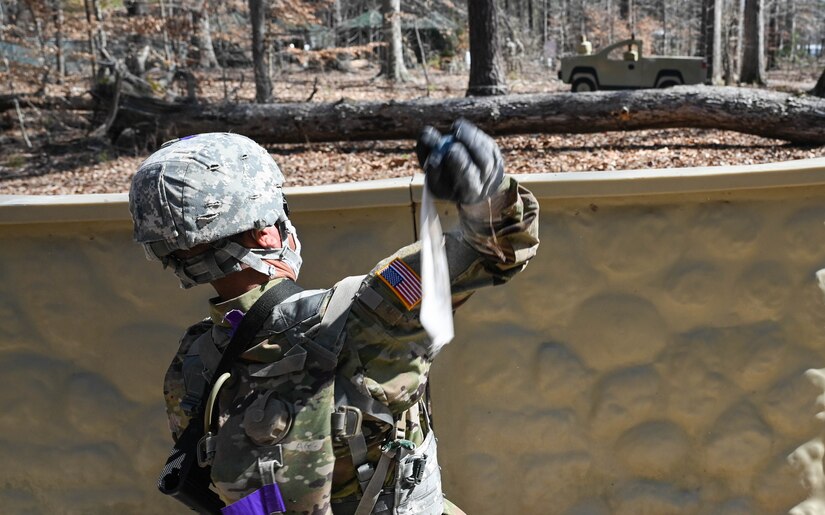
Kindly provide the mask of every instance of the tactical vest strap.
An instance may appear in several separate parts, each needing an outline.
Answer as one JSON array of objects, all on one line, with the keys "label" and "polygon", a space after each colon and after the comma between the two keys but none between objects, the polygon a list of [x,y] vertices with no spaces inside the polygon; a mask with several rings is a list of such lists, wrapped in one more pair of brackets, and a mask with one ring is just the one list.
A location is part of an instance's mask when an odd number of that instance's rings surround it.
[{"label": "tactical vest strap", "polygon": [[267,290],[253,305],[251,309],[245,314],[233,336],[223,353],[220,361],[213,372],[213,378],[218,377],[224,372],[228,372],[239,356],[249,348],[262,325],[275,306],[295,294],[301,292],[302,288],[289,279],[283,279],[280,283]]},{"label": "tactical vest strap", "polygon": [[395,427],[395,440],[402,440],[407,438],[406,423],[407,425],[407,411],[402,412],[396,420]]},{"label": "tactical vest strap", "polygon": [[328,348],[332,348],[333,344],[339,337],[344,327],[348,313],[351,307],[356,294],[365,276],[350,276],[342,280],[337,284],[324,313],[318,335],[313,339]]},{"label": "tactical vest strap", "polygon": [[204,369],[203,374],[207,381],[211,382],[213,375],[213,371],[217,369],[218,364],[221,360],[222,354],[215,344],[212,338],[200,338],[196,341],[197,347],[197,351],[203,364]]},{"label": "tactical vest strap", "polygon": [[356,511],[354,515],[370,515],[376,503],[381,492],[390,467],[398,451],[398,447],[386,447],[383,451],[374,473],[366,488],[363,491],[363,495]]},{"label": "tactical vest strap", "polygon": [[341,347],[338,341],[345,326],[352,303],[365,276],[349,276],[337,284],[322,318],[318,334],[309,345],[314,356],[321,366],[327,369],[334,369],[337,365],[337,357]]},{"label": "tactical vest strap", "polygon": [[[371,397],[359,391],[355,385],[346,377],[337,376],[335,382],[335,393],[336,411],[333,415],[333,428],[342,425],[341,419],[351,410],[355,410],[363,417],[368,417],[383,423],[390,427],[394,426],[394,418],[388,407]],[[360,420],[357,428],[339,433],[338,438],[346,442],[350,450],[351,457],[362,492],[365,492],[375,473],[372,466],[367,459],[367,443],[360,426]]]},{"label": "tactical vest strap", "polygon": [[[336,411],[332,415],[333,436],[341,441],[345,441],[349,448],[352,461],[362,492],[366,492],[377,472],[367,458],[368,447],[361,427],[362,417],[368,417],[392,427],[394,423],[394,418],[389,408],[362,391],[348,378],[337,375],[335,381],[335,386],[334,390]],[[358,360],[356,349],[353,346],[351,359]],[[333,301],[331,300],[327,311],[331,309]],[[382,486],[384,478],[380,481]]]}]

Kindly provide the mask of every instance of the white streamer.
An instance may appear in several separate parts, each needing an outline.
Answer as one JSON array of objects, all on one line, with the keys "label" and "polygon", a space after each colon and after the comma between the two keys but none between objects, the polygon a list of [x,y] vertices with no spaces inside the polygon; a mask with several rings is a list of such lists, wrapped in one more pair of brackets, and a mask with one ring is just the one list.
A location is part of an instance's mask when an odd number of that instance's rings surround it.
[{"label": "white streamer", "polygon": [[422,297],[420,319],[423,326],[432,341],[431,357],[437,355],[443,347],[453,339],[454,331],[449,274],[443,232],[428,186],[425,181],[420,214],[421,244]]}]

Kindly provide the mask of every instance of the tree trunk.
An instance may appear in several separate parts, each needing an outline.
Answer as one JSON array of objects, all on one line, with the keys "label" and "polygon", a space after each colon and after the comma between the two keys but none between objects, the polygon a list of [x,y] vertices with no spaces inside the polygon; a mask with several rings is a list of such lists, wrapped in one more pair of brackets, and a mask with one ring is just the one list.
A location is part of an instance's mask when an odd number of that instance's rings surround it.
[{"label": "tree trunk", "polygon": [[502,95],[507,93],[507,88],[504,76],[502,72],[497,32],[497,10],[494,0],[468,0],[469,43],[471,59],[469,85],[466,96],[479,96]]},{"label": "tree trunk", "polygon": [[[734,74],[733,70],[740,72],[742,63],[744,44],[744,12],[746,0],[732,0],[737,7],[735,20],[728,22],[727,35],[726,40],[728,40],[726,53],[729,60],[733,62],[730,75]],[[731,35],[734,31],[734,21],[735,23],[735,38],[734,49],[732,53],[730,49],[731,45],[730,43]],[[726,85],[731,85],[733,82],[726,82]],[[739,73],[736,73],[738,79]]]},{"label": "tree trunk", "polygon": [[[126,67],[130,73],[138,77],[142,77],[146,71],[146,61],[151,51],[151,41],[147,34],[142,31],[130,32],[126,34],[126,55],[124,60]],[[147,0],[129,0],[123,3],[127,9],[127,17],[143,17],[149,14]],[[115,70],[116,77],[119,81],[122,76],[122,70]]]},{"label": "tree trunk", "polygon": [[771,3],[767,25],[766,48],[766,70],[774,70],[778,68],[778,54],[780,46],[779,11],[779,0],[775,0]]},{"label": "tree trunk", "polygon": [[713,84],[721,84],[723,81],[722,77],[723,73],[723,53],[722,44],[723,14],[724,0],[702,0],[702,23],[701,28],[703,53],[709,68],[708,72]]},{"label": "tree trunk", "polygon": [[713,0],[713,18],[712,41],[712,54],[713,58],[712,65],[712,80],[714,84],[720,83],[722,75],[722,43],[723,19],[724,0]]},{"label": "tree trunk", "polygon": [[744,44],[740,75],[740,82],[750,84],[765,85],[764,70],[764,29],[763,0],[745,0],[744,19],[744,32],[743,39]]},{"label": "tree trunk", "polygon": [[815,86],[811,91],[810,94],[814,95],[821,98],[825,98],[825,69],[820,76]]},{"label": "tree trunk", "polygon": [[97,22],[97,49],[105,58],[109,59],[112,57],[108,55],[107,36],[103,26],[103,13],[100,4],[100,0],[90,0],[96,22]]},{"label": "tree trunk", "polygon": [[95,101],[88,95],[72,96],[48,96],[20,95],[14,93],[10,94],[0,94],[0,112],[14,109],[14,100],[22,101],[26,104],[42,110],[69,110],[92,111],[96,105]]},{"label": "tree trunk", "polygon": [[124,4],[127,10],[127,16],[144,16],[149,14],[148,1],[146,0],[128,0],[124,2]]},{"label": "tree trunk", "polygon": [[164,58],[168,61],[173,62],[173,55],[170,48],[170,41],[168,27],[168,20],[165,2],[164,0],[159,0],[161,21],[162,27],[162,35],[164,51]]},{"label": "tree trunk", "polygon": [[96,77],[97,61],[97,49],[96,47],[94,30],[92,20],[92,9],[89,0],[84,0],[84,7],[87,24],[87,33],[89,46],[90,56],[91,75],[92,81]]},{"label": "tree trunk", "polygon": [[619,16],[624,20],[629,21],[630,17],[631,7],[632,0],[619,0]]},{"label": "tree trunk", "polygon": [[607,0],[606,10],[608,23],[608,41],[612,43],[614,40],[615,18],[613,14],[613,0]]},{"label": "tree trunk", "polygon": [[53,15],[53,20],[55,28],[56,65],[57,71],[57,80],[61,85],[66,73],[65,62],[64,39],[64,13],[62,0],[54,0],[52,5]]},{"label": "tree trunk", "polygon": [[464,117],[493,134],[578,133],[674,128],[699,128],[729,130],[806,144],[825,144],[825,100],[759,89],[723,87],[683,86],[666,89],[610,92],[605,91],[583,94],[563,93],[438,100],[424,99],[399,102],[358,102],[267,104],[174,105],[150,99],[125,97],[112,132],[141,123],[159,127],[166,135],[229,131],[244,134],[262,143],[295,143],[313,141],[396,139],[415,139],[425,123],[447,129],[455,118]]},{"label": "tree trunk", "polygon": [[788,0],[788,5],[787,14],[785,22],[785,31],[788,35],[788,46],[791,63],[795,63],[797,55],[796,44],[797,41],[796,36],[796,5],[795,0]]},{"label": "tree trunk", "polygon": [[218,68],[219,64],[215,54],[211,36],[208,11],[208,4],[207,0],[201,0],[194,5],[194,7],[191,12],[193,28],[192,39],[192,44],[197,50],[198,68]]},{"label": "tree trunk", "polygon": [[381,9],[383,28],[383,39],[386,44],[386,57],[381,70],[389,82],[403,82],[409,79],[408,73],[403,60],[403,45],[401,21],[400,0],[382,0],[381,5]]},{"label": "tree trunk", "polygon": [[343,18],[341,0],[333,0],[332,17],[332,26],[334,37],[333,45],[338,47],[341,43],[341,38],[339,32],[339,28],[343,22]]},{"label": "tree trunk", "polygon": [[269,4],[268,0],[248,0],[252,29],[252,45],[253,63],[256,91],[256,103],[266,103],[272,100],[272,83],[271,78],[267,72],[267,59],[268,48],[266,44],[266,35],[268,23]]}]

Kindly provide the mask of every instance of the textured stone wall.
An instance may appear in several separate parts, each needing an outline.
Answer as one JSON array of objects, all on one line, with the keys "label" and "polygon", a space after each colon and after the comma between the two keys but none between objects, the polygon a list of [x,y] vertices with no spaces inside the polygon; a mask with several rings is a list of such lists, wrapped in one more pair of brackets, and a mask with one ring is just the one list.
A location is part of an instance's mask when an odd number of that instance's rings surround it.
[{"label": "textured stone wall", "polygon": [[[50,221],[33,224],[21,223],[15,212],[2,211],[4,198],[0,197],[0,446],[0,513],[143,514],[188,513],[181,505],[156,492],[155,481],[171,446],[162,397],[162,378],[185,326],[207,316],[207,299],[213,293],[205,287],[182,291],[172,273],[145,259],[142,249],[131,241],[131,223],[126,220],[125,197],[120,199],[122,221],[94,222],[94,213],[80,213],[91,221],[68,223]],[[386,252],[411,242],[414,234],[410,206],[297,213],[293,214],[307,257],[300,279],[304,288],[330,286],[342,276],[366,273]],[[59,210],[53,206],[36,208],[30,218],[40,219],[39,210]],[[67,205],[66,217],[78,216],[75,206]],[[3,223],[5,217],[19,223]],[[59,212],[47,218],[61,218]]]},{"label": "textured stone wall", "polygon": [[457,339],[437,364],[433,380],[436,420],[445,459],[446,492],[471,513],[652,514],[781,514],[807,496],[794,471],[786,464],[786,456],[818,431],[813,409],[818,390],[802,375],[806,369],[825,363],[825,305],[813,274],[825,261],[825,192],[820,187],[794,190],[617,201],[593,199],[543,202],[540,257],[507,287],[479,292],[457,315]]},{"label": "textured stone wall", "polygon": [[[542,198],[542,244],[538,257],[509,285],[479,292],[456,314],[457,339],[441,353],[433,374],[435,418],[447,495],[471,514],[781,514],[808,496],[785,457],[821,432],[813,400],[822,392],[802,375],[807,368],[825,368],[825,305],[813,274],[825,264],[825,185],[629,196],[553,194],[567,187],[555,176],[529,179]],[[12,202],[0,198],[0,456],[0,511],[10,513],[186,513],[154,490],[155,476],[169,448],[160,388],[163,373],[184,325],[205,315],[206,288],[184,291],[133,244],[122,201],[119,214],[97,223],[88,212],[67,223],[6,209]],[[409,205],[387,205],[383,192],[354,209],[312,210],[313,194],[293,194],[296,222],[306,250],[301,282],[308,287],[327,286],[343,275],[363,273],[389,251],[412,240],[414,226]]]}]

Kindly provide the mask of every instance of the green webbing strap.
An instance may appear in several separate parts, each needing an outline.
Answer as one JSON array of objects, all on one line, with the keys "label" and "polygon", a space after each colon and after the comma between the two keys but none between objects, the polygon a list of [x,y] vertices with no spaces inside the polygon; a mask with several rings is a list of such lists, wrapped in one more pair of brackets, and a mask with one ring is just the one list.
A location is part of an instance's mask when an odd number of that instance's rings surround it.
[{"label": "green webbing strap", "polygon": [[368,447],[363,433],[359,427],[359,431],[354,435],[346,440],[349,448],[354,467],[356,471],[356,477],[362,492],[366,491],[370,481],[374,477],[374,472],[371,465],[368,461],[367,457]]},{"label": "green webbing strap", "polygon": [[309,349],[318,365],[326,369],[334,369],[337,365],[337,360],[341,347],[337,342],[346,324],[348,314],[355,296],[365,276],[349,276],[337,283],[322,318],[318,334],[312,341],[308,343]]},{"label": "green webbing strap", "polygon": [[404,439],[399,439],[386,444],[382,449],[382,455],[379,461],[374,474],[363,494],[356,511],[354,515],[370,515],[380,495],[389,470],[390,464],[394,461],[400,449],[405,449],[412,452],[417,446],[411,441]]},{"label": "green webbing strap", "polygon": [[398,447],[389,447],[384,449],[375,471],[367,486],[359,503],[355,515],[370,515],[373,509],[383,488],[383,485],[388,473],[390,465],[398,452]]},{"label": "green webbing strap", "polygon": [[336,411],[333,415],[333,427],[340,426],[339,439],[345,441],[349,448],[352,461],[362,492],[364,491],[373,475],[373,468],[367,458],[368,447],[360,423],[351,432],[347,423],[349,414],[353,411],[357,411],[360,419],[365,415],[388,423],[392,421],[392,416],[387,407],[358,391],[355,386],[349,379],[338,375],[335,380],[335,397]]}]

